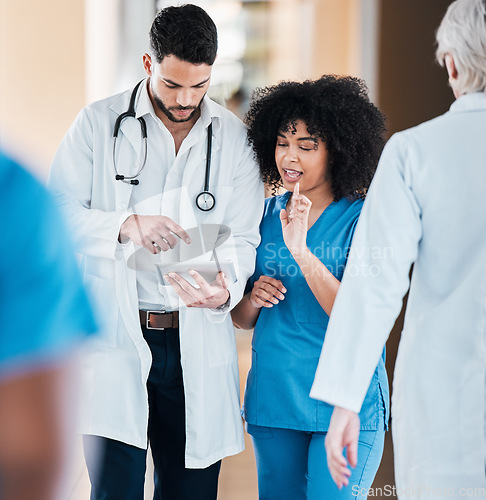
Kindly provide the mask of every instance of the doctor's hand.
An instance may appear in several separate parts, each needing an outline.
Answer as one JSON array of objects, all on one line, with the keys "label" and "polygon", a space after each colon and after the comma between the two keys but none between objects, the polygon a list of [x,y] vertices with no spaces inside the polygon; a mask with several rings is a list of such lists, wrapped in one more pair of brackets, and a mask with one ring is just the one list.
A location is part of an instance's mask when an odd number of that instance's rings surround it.
[{"label": "doctor's hand", "polygon": [[285,299],[284,293],[287,291],[281,281],[267,276],[261,276],[254,284],[250,296],[250,303],[256,308],[266,307],[270,308],[279,303],[279,301]]},{"label": "doctor's hand", "polygon": [[219,272],[214,282],[210,284],[196,271],[192,270],[188,272],[199,286],[199,288],[195,287],[177,273],[170,273],[163,278],[172,286],[178,295],[183,301],[187,307],[210,308],[216,308],[224,304],[229,298],[229,291],[227,290],[228,282],[223,273]]},{"label": "doctor's hand", "polygon": [[121,226],[118,238],[120,242],[125,242],[130,239],[136,245],[142,246],[147,249],[153,254],[164,252],[175,247],[177,243],[177,238],[184,240],[187,244],[191,243],[191,239],[184,229],[169,218],[164,216],[142,215],[135,214],[128,217]]},{"label": "doctor's hand", "polygon": [[[331,419],[328,431],[325,440],[325,445],[327,456],[327,462],[330,473],[334,481],[339,489],[348,485],[351,472],[347,466],[349,461],[349,465],[354,468],[357,464],[357,453],[360,423],[359,416],[355,413],[349,410],[335,406]],[[347,447],[346,455],[347,459],[343,456],[343,449]]]},{"label": "doctor's hand", "polygon": [[299,183],[297,183],[292,194],[289,214],[285,209],[281,209],[280,216],[284,241],[291,254],[295,257],[301,255],[307,250],[306,241],[308,225],[308,219],[309,213],[312,203],[306,196],[300,194],[299,189]]}]

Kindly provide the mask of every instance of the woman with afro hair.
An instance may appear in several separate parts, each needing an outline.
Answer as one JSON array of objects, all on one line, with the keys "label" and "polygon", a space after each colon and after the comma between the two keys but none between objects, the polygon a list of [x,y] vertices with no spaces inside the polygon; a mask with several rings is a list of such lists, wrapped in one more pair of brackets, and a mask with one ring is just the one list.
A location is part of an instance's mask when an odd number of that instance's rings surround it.
[{"label": "woman with afro hair", "polygon": [[[309,397],[331,310],[340,284],[357,221],[384,144],[384,117],[370,101],[364,81],[351,77],[324,76],[316,81],[287,82],[255,91],[246,119],[249,141],[254,150],[264,182],[273,188],[274,196],[267,198],[260,228],[261,242],[258,248],[255,272],[248,283],[247,292],[232,312],[234,325],[244,329],[254,329],[252,348],[252,365],[248,375],[243,412],[248,432],[251,436],[257,462],[259,498],[284,500],[351,499],[366,497],[381,460],[389,409],[388,385],[383,354],[376,369],[360,414],[359,462],[348,479],[350,487],[338,490],[328,471],[324,443],[333,407]],[[284,187],[285,192],[277,195],[277,189]]]}]

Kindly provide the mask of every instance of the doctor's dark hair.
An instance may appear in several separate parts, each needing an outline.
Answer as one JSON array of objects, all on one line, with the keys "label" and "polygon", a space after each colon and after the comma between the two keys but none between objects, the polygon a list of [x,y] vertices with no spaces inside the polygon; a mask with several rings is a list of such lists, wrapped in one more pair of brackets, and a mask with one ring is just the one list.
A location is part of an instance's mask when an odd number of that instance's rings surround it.
[{"label": "doctor's dark hair", "polygon": [[182,60],[194,64],[203,64],[212,65],[216,57],[218,44],[217,39],[217,30],[213,21],[203,9],[193,4],[186,4],[179,6],[170,6],[159,11],[152,24],[149,35],[151,51],[157,62],[161,62],[165,56],[173,55]]},{"label": "doctor's dark hair", "polygon": [[322,138],[328,151],[328,161],[327,172],[330,178],[333,195],[336,201],[344,197],[364,198],[373,176],[384,145],[385,117],[369,100],[367,88],[364,81],[354,77],[346,76],[324,75],[318,80],[301,82],[282,82],[277,85],[256,89],[253,94],[249,110],[244,120],[248,128],[248,141],[253,148],[263,181],[272,188],[274,193],[282,184],[275,160],[275,151],[278,132],[288,132],[299,119],[304,122],[310,135]]}]

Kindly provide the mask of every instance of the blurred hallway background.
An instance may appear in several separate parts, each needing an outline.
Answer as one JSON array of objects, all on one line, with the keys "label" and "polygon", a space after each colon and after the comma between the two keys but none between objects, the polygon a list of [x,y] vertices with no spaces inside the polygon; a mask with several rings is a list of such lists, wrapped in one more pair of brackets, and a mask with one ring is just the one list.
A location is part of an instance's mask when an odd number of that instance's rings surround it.
[{"label": "blurred hallway background", "polygon": [[[208,11],[218,25],[220,50],[213,73],[210,95],[243,118],[253,89],[283,80],[315,78],[325,73],[348,74],[365,78],[372,99],[388,117],[388,134],[414,125],[446,111],[454,99],[444,71],[434,61],[434,33],[451,0],[192,0]],[[46,0],[39,2],[18,2],[11,0],[0,0],[0,144],[30,166],[38,178],[46,179],[51,161],[58,145],[77,113],[88,103],[131,87],[143,76],[142,55],[147,49],[147,32],[157,9],[182,2],[153,0]],[[256,472],[251,444],[248,439],[246,452],[223,462],[219,497],[224,500],[256,499]],[[393,463],[390,433],[387,433],[385,452],[374,486],[393,485]],[[71,500],[87,499],[87,478],[82,463],[82,455],[77,452]],[[237,332],[242,391],[249,366],[250,332]],[[387,343],[387,369],[391,380],[403,315],[403,310]]]}]

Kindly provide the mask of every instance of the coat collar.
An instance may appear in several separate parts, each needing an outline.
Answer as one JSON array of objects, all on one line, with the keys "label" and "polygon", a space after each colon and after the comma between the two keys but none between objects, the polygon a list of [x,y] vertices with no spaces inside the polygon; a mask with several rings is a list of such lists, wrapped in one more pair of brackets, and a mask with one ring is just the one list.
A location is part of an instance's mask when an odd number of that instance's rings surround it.
[{"label": "coat collar", "polygon": [[450,110],[452,112],[459,112],[476,111],[486,109],[486,92],[475,92],[473,93],[465,94],[461,96],[451,105]]},{"label": "coat collar", "polygon": [[[122,135],[127,138],[132,146],[137,152],[140,150],[141,132],[141,127],[138,120],[131,118],[125,118],[121,123],[117,141],[118,140],[122,139]],[[120,94],[113,102],[109,108],[116,113],[117,117],[128,110],[130,97],[134,89],[130,89]],[[135,102],[135,110],[137,110],[139,103],[139,98],[137,98]],[[140,89],[137,94],[140,96]],[[141,87],[145,87],[145,82]]]}]

